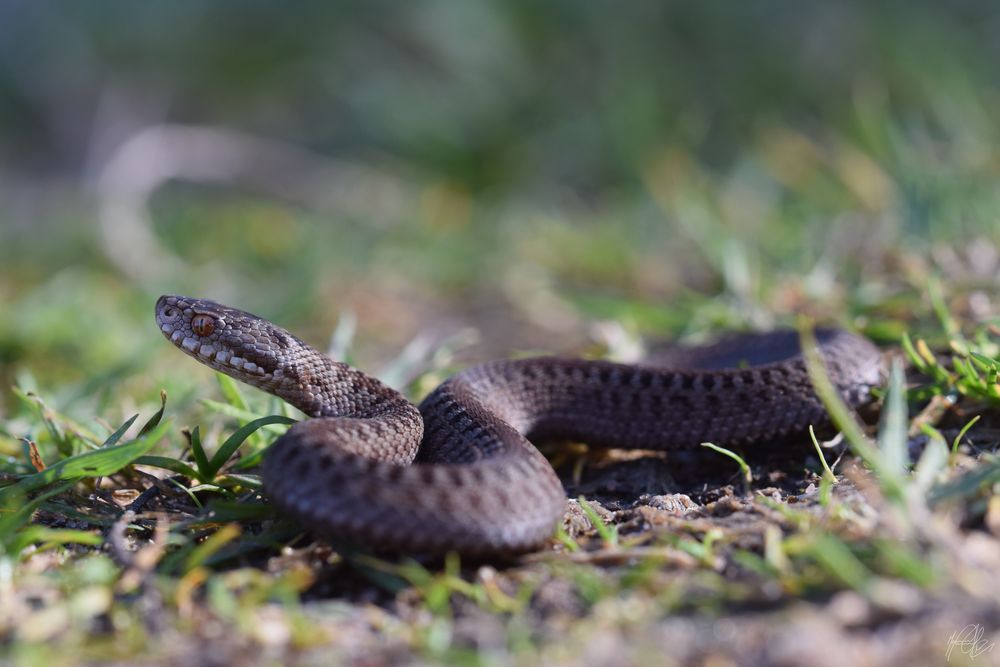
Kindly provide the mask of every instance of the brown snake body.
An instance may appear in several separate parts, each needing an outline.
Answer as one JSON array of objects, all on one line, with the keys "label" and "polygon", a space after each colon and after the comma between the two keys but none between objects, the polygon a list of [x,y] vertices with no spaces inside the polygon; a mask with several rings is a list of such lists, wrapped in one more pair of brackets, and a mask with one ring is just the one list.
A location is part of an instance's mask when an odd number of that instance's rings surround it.
[{"label": "brown snake body", "polygon": [[[416,408],[395,390],[351,367],[331,359],[263,318],[206,300],[164,295],[156,304],[156,321],[166,338],[204,364],[282,398],[311,417],[290,427],[266,453],[263,470],[266,493],[279,507],[318,534],[329,539],[396,551],[439,553],[450,550],[479,555],[520,552],[536,548],[550,538],[566,507],[566,495],[553,469],[529,440],[556,439],[583,441],[597,446],[662,450],[710,441],[728,446],[760,443],[798,434],[829,419],[812,388],[794,331],[744,335],[676,355],[669,368],[551,357],[494,361],[466,369],[441,384]],[[851,406],[867,404],[884,371],[881,352],[866,339],[835,329],[817,331],[817,342],[833,383]]]}]

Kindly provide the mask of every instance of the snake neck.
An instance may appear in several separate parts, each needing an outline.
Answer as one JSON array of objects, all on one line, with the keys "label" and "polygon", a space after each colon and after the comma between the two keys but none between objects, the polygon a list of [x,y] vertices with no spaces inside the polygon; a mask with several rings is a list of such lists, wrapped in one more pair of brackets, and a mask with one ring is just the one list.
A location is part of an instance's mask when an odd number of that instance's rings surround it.
[{"label": "snake neck", "polygon": [[236,350],[246,358],[257,358],[256,366],[264,372],[251,373],[236,371],[224,364],[208,363],[218,370],[280,398],[311,417],[344,417],[364,419],[378,417],[409,403],[402,395],[383,383],[341,362],[336,361],[289,334],[279,355],[260,358],[254,356],[254,349],[248,347]]},{"label": "snake neck", "polygon": [[277,396],[311,417],[377,417],[408,403],[401,395],[379,381],[330,358],[282,328],[255,315],[208,300],[164,294],[156,303],[156,319],[163,335],[182,351],[215,370]]},{"label": "snake neck", "polygon": [[335,361],[314,349],[311,354],[303,360],[286,364],[275,372],[277,380],[273,387],[260,387],[286,401],[311,417],[347,417],[367,419],[377,417],[408,403],[402,395],[381,382],[341,362]]}]

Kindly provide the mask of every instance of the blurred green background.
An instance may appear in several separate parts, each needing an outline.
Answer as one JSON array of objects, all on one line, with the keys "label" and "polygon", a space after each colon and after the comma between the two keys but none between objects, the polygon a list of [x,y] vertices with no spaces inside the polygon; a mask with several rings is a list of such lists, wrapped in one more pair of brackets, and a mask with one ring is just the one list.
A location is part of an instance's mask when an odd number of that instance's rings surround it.
[{"label": "blurred green background", "polygon": [[[601,333],[591,324],[611,319],[633,333],[673,338],[725,327],[769,326],[803,310],[875,331],[871,313],[892,314],[894,299],[932,272],[995,285],[1000,173],[1000,8],[992,2],[894,2],[614,3],[582,0],[486,2],[143,2],[64,3],[0,1],[0,383],[0,415],[14,410],[10,385],[36,389],[68,411],[115,420],[136,406],[153,404],[162,385],[178,398],[213,391],[209,374],[170,348],[152,324],[152,302],[164,291],[211,297],[268,316],[322,347],[345,313],[357,317],[353,358],[365,368],[380,367],[417,335],[446,336],[469,326],[479,331],[470,360],[527,350],[576,351]],[[12,436],[27,423],[8,421],[9,450],[20,451]],[[913,301],[894,306],[905,317]]]}]

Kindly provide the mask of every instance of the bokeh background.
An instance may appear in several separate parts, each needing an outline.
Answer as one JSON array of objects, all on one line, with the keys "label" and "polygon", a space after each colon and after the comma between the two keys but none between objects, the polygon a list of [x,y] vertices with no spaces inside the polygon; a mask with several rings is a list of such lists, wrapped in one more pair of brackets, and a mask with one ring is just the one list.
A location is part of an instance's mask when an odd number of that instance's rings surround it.
[{"label": "bokeh background", "polygon": [[[634,335],[683,338],[726,327],[770,327],[804,311],[836,319],[891,341],[894,294],[918,291],[926,275],[981,282],[980,312],[990,314],[1000,205],[1000,10],[991,2],[913,0],[893,2],[615,3],[581,0],[486,2],[119,2],[85,3],[3,0],[0,4],[0,385],[0,411],[12,411],[11,384],[38,391],[67,411],[116,419],[137,404],[155,403],[161,385],[183,400],[211,377],[162,341],[152,321],[152,302],[164,291],[212,297],[268,316],[322,347],[336,330],[340,348],[354,327],[351,357],[365,368],[383,368],[417,337],[429,348],[458,333],[469,359],[539,350],[572,351]],[[913,313],[913,299],[900,301],[899,318]]]}]

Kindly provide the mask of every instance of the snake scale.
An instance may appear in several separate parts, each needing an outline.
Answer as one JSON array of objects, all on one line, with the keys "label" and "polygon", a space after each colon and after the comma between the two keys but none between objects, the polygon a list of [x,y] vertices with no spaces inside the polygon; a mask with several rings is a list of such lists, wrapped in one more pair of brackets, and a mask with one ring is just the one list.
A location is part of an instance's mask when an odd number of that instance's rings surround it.
[{"label": "snake scale", "polygon": [[[291,426],[267,451],[263,465],[264,489],[275,504],[317,535],[336,541],[400,552],[440,553],[451,550],[474,555],[517,553],[537,548],[548,540],[566,508],[566,493],[549,463],[529,441],[536,439],[573,440],[605,447],[662,450],[710,441],[729,446],[755,444],[803,433],[810,424],[821,425],[829,420],[809,380],[795,331],[741,335],[710,346],[690,348],[662,367],[554,357],[494,361],[468,368],[442,383],[416,407],[384,383],[325,355],[267,320],[208,300],[168,295],[156,301],[156,323],[173,344],[204,364],[283,399],[310,417]],[[848,403],[856,407],[871,401],[870,389],[880,383],[884,370],[881,352],[868,340],[837,329],[817,330],[817,343],[833,383]]]}]

